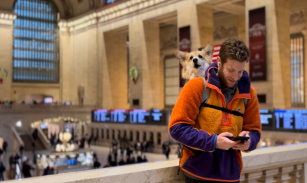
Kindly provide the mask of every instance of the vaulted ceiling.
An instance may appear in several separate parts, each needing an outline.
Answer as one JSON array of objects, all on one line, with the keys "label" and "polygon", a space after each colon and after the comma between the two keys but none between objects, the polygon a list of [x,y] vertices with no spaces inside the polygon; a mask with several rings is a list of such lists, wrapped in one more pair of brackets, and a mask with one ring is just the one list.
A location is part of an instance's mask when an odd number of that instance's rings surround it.
[{"label": "vaulted ceiling", "polygon": [[[57,7],[62,18],[67,19],[65,18],[70,18],[75,17],[87,12],[98,8],[103,5],[104,0],[50,0],[48,1],[53,1]],[[0,9],[1,11],[12,12],[14,9],[14,5],[17,0],[0,0]]]}]

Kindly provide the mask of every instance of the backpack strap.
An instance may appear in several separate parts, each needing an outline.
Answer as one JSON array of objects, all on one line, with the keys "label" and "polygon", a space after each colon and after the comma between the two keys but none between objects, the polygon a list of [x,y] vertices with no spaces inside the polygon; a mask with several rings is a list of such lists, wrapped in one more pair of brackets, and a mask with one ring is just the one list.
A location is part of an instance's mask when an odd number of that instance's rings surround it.
[{"label": "backpack strap", "polygon": [[[210,88],[206,89],[206,81],[205,77],[203,77],[204,85],[203,93],[202,94],[201,103],[199,107],[199,112],[204,108],[202,107],[207,107],[212,108],[223,111],[224,112],[226,112],[234,115],[243,117],[243,114],[236,111],[232,111],[225,108],[222,108],[214,106],[207,104],[207,102],[210,96],[211,90]],[[249,100],[245,98],[243,99],[244,103],[244,107],[246,108],[247,103],[248,101]]]},{"label": "backpack strap", "polygon": [[247,106],[248,99],[244,98],[243,100],[244,102],[244,106],[246,109],[246,104]]},{"label": "backpack strap", "polygon": [[199,112],[201,111],[204,106],[205,102],[206,104],[208,100],[211,92],[211,91],[210,87],[209,89],[206,89],[206,81],[205,77],[203,77],[204,85],[204,87],[201,100],[201,104],[199,108]]}]

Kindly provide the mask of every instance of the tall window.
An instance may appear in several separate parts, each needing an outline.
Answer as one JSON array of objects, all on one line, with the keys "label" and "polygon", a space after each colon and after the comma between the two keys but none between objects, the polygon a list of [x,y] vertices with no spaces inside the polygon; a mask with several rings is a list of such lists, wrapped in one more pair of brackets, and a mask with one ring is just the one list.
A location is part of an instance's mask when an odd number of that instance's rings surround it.
[{"label": "tall window", "polygon": [[57,12],[56,8],[50,0],[17,0],[14,11],[17,15],[17,19],[15,19],[14,24],[13,61],[13,82],[30,82],[51,83],[55,83],[59,82],[59,53],[57,16]]},{"label": "tall window", "polygon": [[292,35],[291,36],[290,46],[291,56],[291,99],[292,107],[305,107],[305,87],[304,80],[305,82],[304,75],[304,38],[303,34],[294,34]]}]

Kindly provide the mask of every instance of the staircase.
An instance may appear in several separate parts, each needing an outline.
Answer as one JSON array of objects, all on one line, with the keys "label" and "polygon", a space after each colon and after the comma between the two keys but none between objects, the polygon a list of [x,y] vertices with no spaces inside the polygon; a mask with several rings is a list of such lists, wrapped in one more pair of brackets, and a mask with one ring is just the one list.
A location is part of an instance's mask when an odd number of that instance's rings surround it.
[{"label": "staircase", "polygon": [[20,134],[20,138],[21,138],[24,144],[24,151],[32,151],[32,139],[30,135],[26,134]]},{"label": "staircase", "polygon": [[23,133],[24,134],[20,134],[20,136],[22,140],[24,143],[24,151],[32,151],[32,142],[34,142],[35,146],[35,150],[37,151],[46,150],[46,149],[43,145],[43,144],[39,138],[38,138],[34,141],[32,137],[30,135]]}]

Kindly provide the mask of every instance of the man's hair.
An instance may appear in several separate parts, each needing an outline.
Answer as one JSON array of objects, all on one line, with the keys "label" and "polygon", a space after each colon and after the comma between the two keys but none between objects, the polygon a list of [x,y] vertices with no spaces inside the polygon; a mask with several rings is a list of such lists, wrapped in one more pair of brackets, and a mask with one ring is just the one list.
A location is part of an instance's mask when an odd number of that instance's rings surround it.
[{"label": "man's hair", "polygon": [[248,48],[246,46],[242,40],[234,38],[232,38],[227,40],[221,45],[221,46],[219,54],[222,64],[226,63],[227,59],[236,60],[240,62],[248,62],[250,55]]}]

